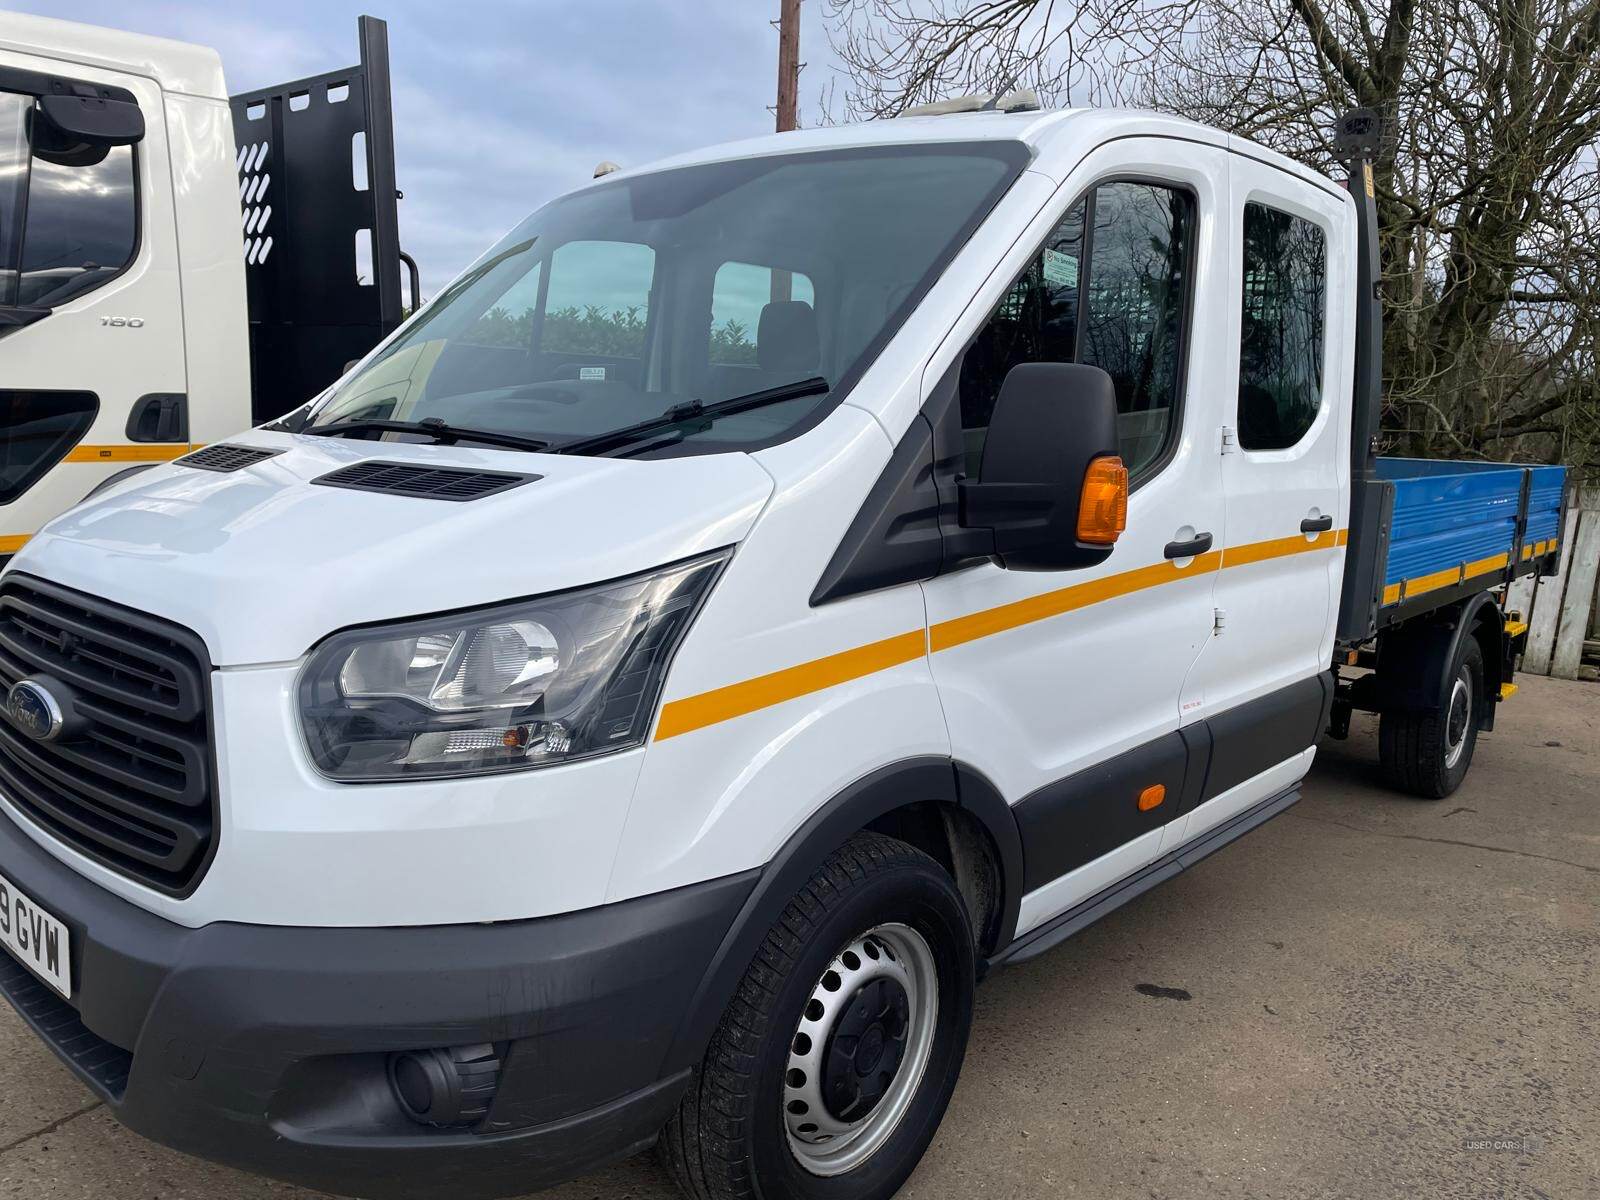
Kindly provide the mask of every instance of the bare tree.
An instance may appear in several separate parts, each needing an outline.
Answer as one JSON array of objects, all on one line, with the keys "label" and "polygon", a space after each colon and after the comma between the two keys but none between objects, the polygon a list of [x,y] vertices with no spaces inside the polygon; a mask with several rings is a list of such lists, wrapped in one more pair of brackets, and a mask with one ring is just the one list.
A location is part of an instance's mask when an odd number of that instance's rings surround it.
[{"label": "bare tree", "polygon": [[1330,132],[1334,116],[1355,104],[1379,109],[1387,135],[1375,167],[1379,199],[1386,317],[1386,436],[1399,451],[1491,457],[1532,456],[1600,466],[1600,0],[1077,0],[826,0],[830,34],[844,69],[843,103],[855,117],[881,117],[958,91],[991,91],[1014,78],[1063,103],[1130,103],[1172,111],[1249,136],[1321,169],[1332,166]]}]

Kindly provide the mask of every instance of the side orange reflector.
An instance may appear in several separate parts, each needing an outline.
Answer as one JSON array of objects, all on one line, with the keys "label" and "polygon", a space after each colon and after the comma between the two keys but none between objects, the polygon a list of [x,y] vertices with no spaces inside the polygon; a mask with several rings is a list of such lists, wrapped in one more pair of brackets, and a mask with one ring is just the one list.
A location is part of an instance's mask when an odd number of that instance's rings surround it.
[{"label": "side orange reflector", "polygon": [[1137,803],[1139,811],[1147,811],[1158,806],[1163,803],[1166,793],[1165,785],[1157,784],[1146,788],[1140,793]]},{"label": "side orange reflector", "polygon": [[1128,471],[1119,456],[1102,456],[1092,460],[1085,473],[1076,532],[1079,542],[1101,545],[1115,544],[1126,525],[1128,497]]}]

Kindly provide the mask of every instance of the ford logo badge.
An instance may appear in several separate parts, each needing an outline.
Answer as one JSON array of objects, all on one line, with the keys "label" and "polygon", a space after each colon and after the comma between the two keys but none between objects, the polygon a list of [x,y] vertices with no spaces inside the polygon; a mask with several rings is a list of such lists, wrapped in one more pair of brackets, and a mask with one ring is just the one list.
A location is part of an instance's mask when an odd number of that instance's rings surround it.
[{"label": "ford logo badge", "polygon": [[47,741],[54,739],[61,733],[65,720],[62,705],[46,686],[33,679],[23,679],[10,688],[7,698],[6,710],[10,719],[20,730],[36,740]]}]

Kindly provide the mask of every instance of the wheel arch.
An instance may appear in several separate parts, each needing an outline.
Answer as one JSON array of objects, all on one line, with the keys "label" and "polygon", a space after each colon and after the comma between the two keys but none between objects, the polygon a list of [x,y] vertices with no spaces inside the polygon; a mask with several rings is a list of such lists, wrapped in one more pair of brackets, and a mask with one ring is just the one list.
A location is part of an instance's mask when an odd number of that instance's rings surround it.
[{"label": "wheel arch", "polygon": [[[989,855],[998,891],[975,950],[981,960],[1010,942],[1015,931],[1023,877],[1022,843],[1015,818],[999,792],[980,774],[949,759],[929,756],[886,765],[851,783],[819,808],[767,863],[709,964],[661,1070],[663,1076],[698,1062],[724,1010],[767,933],[790,900],[826,858],[858,832],[870,830],[898,837],[928,852],[955,876],[958,887],[982,884],[971,872],[982,869],[970,856]],[[970,909],[973,898],[962,888]]]},{"label": "wheel arch", "polygon": [[1501,651],[1504,618],[1492,593],[1481,592],[1424,619],[1402,624],[1384,633],[1379,662],[1379,709],[1418,712],[1438,710],[1444,706],[1450,670],[1465,637],[1477,638],[1483,651],[1485,696],[1479,699],[1484,728],[1492,727],[1494,700],[1504,679],[1504,663]]}]

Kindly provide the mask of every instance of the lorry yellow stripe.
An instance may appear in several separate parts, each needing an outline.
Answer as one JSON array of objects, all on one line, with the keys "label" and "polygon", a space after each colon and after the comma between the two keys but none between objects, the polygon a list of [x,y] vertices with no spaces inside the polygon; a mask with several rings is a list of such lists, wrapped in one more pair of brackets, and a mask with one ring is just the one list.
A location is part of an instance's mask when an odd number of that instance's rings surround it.
[{"label": "lorry yellow stripe", "polygon": [[1152,587],[1208,575],[1214,571],[1304,552],[1329,549],[1347,544],[1348,532],[1343,529],[1309,537],[1304,534],[1199,554],[1185,568],[1166,561],[1058,589],[935,624],[925,631],[917,630],[664,704],[654,740],[660,741],[794,699],[943,650]]},{"label": "lorry yellow stripe", "polygon": [[75,447],[64,457],[63,461],[76,463],[89,462],[167,462],[187,453],[196,446],[189,444],[150,444],[80,445]]}]

